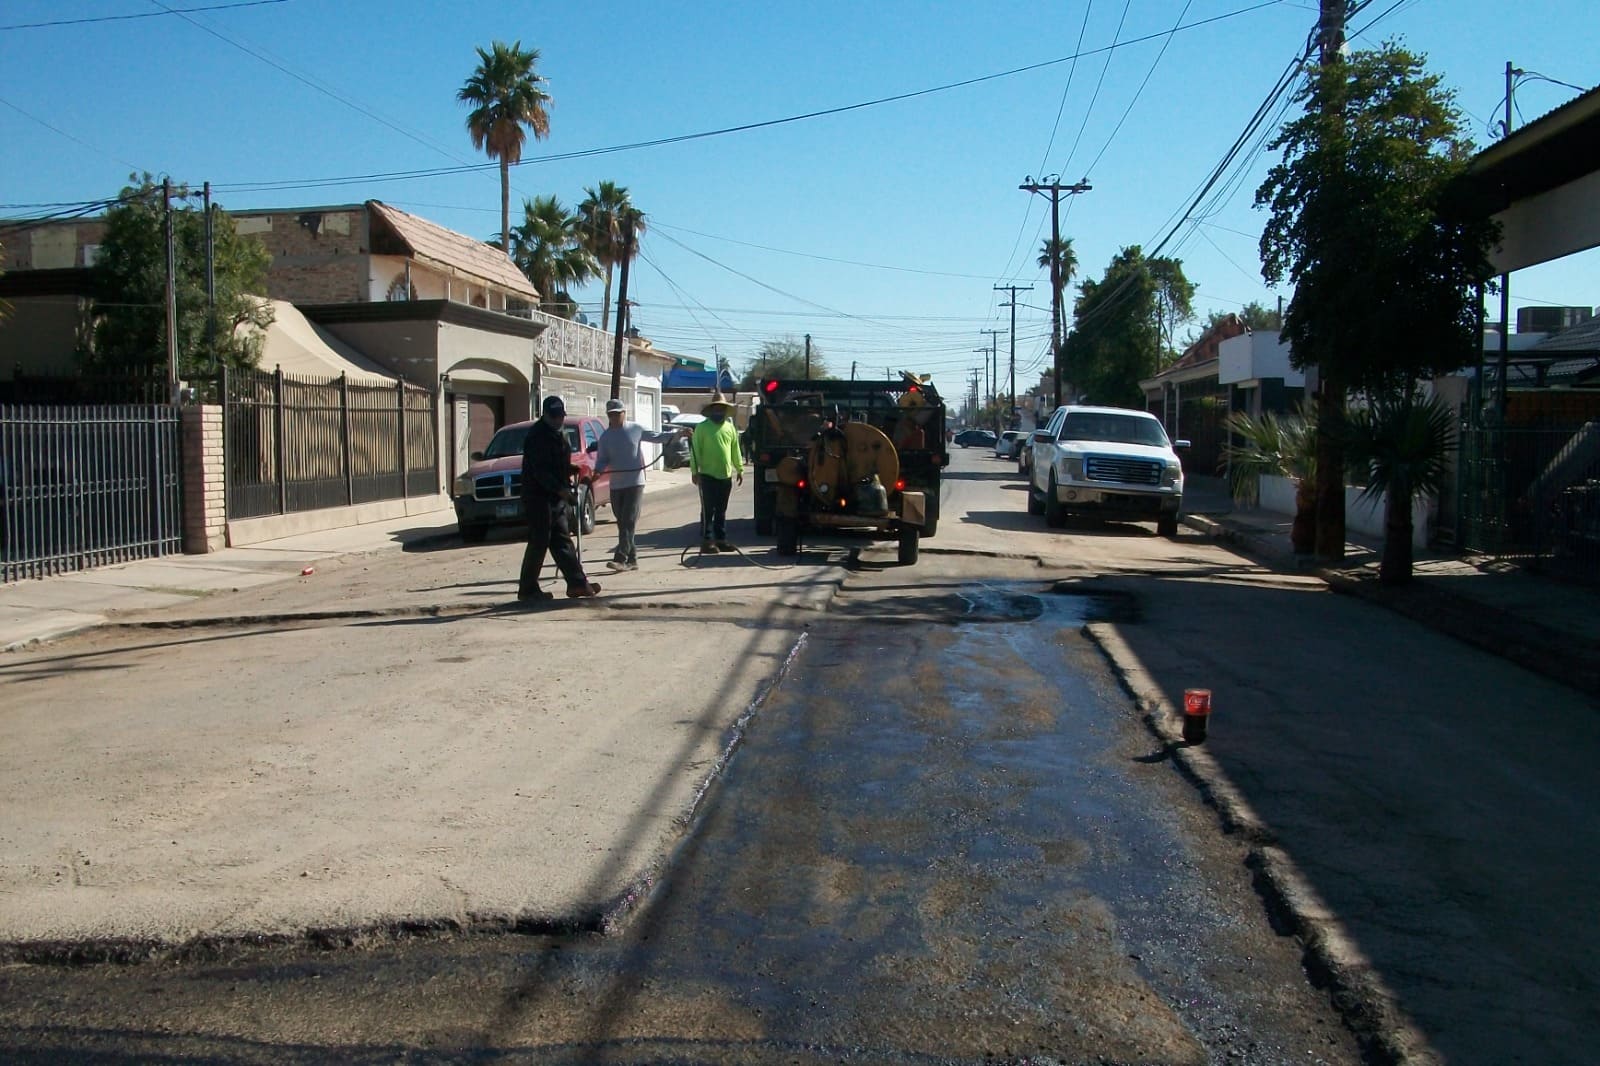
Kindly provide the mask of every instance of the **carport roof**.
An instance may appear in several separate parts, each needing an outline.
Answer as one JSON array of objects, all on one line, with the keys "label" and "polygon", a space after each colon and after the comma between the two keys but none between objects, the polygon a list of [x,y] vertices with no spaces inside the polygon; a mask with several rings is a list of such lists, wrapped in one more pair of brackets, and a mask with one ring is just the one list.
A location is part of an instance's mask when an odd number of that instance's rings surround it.
[{"label": "carport roof", "polygon": [[1600,169],[1600,88],[1593,89],[1526,125],[1478,154],[1469,165],[1466,180],[1476,191],[1488,197],[1492,211],[1502,210],[1511,204],[1560,187]]}]

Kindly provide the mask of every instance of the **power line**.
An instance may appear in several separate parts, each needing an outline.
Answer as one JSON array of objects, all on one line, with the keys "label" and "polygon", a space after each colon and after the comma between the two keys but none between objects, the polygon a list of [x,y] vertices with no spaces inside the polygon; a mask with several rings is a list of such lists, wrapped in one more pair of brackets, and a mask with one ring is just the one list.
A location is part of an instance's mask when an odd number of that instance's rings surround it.
[{"label": "power line", "polygon": [[[520,159],[513,168],[626,152],[763,129],[837,115],[941,93],[1014,76],[1159,39],[1175,31],[1163,31],[1074,54],[920,89],[788,116],[679,135]],[[287,179],[281,181],[247,182],[213,185],[219,191],[283,191],[336,186],[366,182],[410,180],[498,168],[498,161],[456,167],[403,170],[323,178]],[[1252,5],[1178,26],[1178,31],[1187,31],[1281,4],[1286,0],[1263,0]]]},{"label": "power line", "polygon": [[118,15],[87,17],[20,24],[0,25],[0,31],[32,29],[153,18],[165,15],[217,11],[280,4],[289,0],[238,0],[238,2],[224,3],[195,7]]}]

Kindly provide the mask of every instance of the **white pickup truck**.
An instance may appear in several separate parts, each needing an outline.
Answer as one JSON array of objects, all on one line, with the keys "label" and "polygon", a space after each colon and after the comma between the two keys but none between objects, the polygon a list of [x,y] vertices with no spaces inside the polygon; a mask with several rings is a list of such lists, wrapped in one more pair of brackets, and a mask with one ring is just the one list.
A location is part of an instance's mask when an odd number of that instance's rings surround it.
[{"label": "white pickup truck", "polygon": [[1028,513],[1044,515],[1050,527],[1061,527],[1071,513],[1137,520],[1155,520],[1160,536],[1175,537],[1182,508],[1184,476],[1175,448],[1188,448],[1188,440],[1170,441],[1160,421],[1146,412],[1108,407],[1064,406],[1057,408],[1043,429],[1035,430],[1027,446],[1033,449],[1028,492]]}]

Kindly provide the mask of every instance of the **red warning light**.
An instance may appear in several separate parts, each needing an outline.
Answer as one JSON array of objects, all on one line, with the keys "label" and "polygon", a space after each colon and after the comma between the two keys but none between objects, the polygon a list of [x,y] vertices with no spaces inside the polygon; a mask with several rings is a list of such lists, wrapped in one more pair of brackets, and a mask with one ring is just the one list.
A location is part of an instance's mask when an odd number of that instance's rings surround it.
[{"label": "red warning light", "polygon": [[896,491],[902,491],[905,489],[906,483],[903,479],[896,479],[895,486]]},{"label": "red warning light", "polygon": [[769,394],[776,392],[779,386],[779,382],[776,380],[768,380],[763,387],[763,391]]},{"label": "red warning light", "polygon": [[807,483],[806,479],[802,478],[797,481],[797,488],[803,489],[807,487]]}]

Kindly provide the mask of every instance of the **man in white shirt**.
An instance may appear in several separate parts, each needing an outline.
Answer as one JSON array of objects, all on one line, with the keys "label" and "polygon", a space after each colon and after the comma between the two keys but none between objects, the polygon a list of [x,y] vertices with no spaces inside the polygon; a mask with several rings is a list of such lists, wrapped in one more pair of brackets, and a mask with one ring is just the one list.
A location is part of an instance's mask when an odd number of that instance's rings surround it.
[{"label": "man in white shirt", "polygon": [[645,466],[641,442],[664,444],[678,436],[676,431],[655,432],[625,418],[626,408],[620,399],[610,399],[605,406],[609,426],[600,436],[596,450],[595,475],[611,471],[610,488],[611,507],[618,526],[618,542],[613,558],[606,564],[613,571],[637,570],[635,530],[641,507],[645,481]]}]

